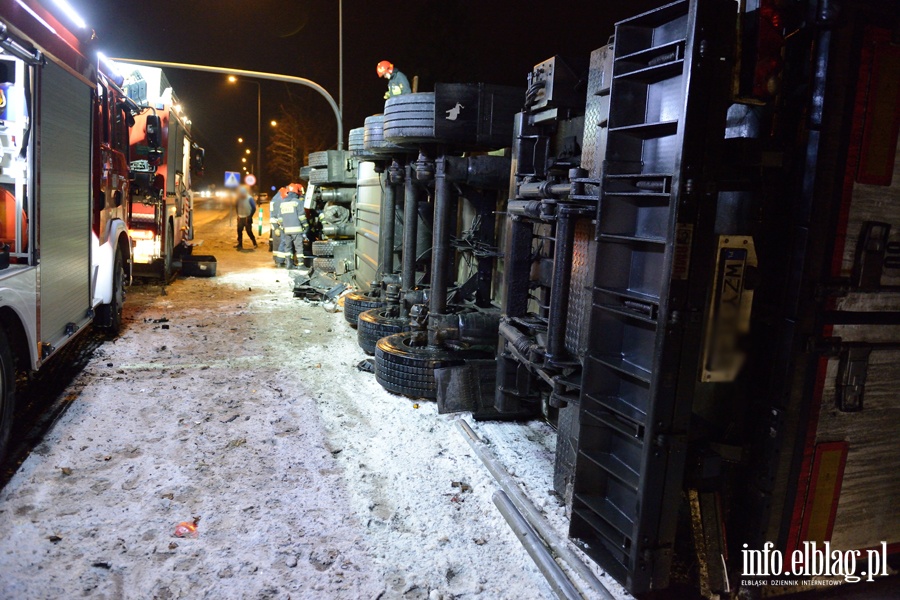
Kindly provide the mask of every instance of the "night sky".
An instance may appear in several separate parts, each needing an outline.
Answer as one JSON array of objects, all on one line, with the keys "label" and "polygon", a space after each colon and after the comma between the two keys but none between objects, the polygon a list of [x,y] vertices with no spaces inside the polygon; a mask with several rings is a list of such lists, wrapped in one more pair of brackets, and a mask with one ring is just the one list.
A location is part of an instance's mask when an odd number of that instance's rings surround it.
[{"label": "night sky", "polygon": [[[591,50],[605,44],[616,21],[665,3],[661,0],[547,1],[452,0],[375,2],[364,0],[344,0],[344,133],[361,125],[366,115],[382,112],[386,82],[375,75],[375,64],[387,58],[411,78],[420,76],[419,91],[431,91],[434,82],[482,82],[523,86],[531,66],[555,54],[586,59]],[[69,0],[99,36],[99,46],[107,55],[213,65],[282,73],[308,78],[321,84],[338,100],[338,1],[278,0],[161,0],[151,3],[115,0]],[[224,76],[175,71],[167,74],[193,122],[195,137],[207,150],[207,183],[220,183],[224,169],[238,170],[241,148],[236,139],[242,135],[252,151],[256,151],[256,86],[248,83],[228,84]],[[267,130],[286,94],[285,83],[262,82],[263,147],[268,142]],[[330,124],[334,119],[325,101],[313,92],[295,87],[318,117]],[[284,184],[263,178],[264,185]]]}]

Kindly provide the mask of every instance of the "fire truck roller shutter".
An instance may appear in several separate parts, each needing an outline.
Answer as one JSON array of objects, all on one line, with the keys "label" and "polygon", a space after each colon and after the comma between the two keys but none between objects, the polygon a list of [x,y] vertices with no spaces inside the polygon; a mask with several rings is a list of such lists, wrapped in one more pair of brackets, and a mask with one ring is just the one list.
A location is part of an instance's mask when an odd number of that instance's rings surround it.
[{"label": "fire truck roller shutter", "polygon": [[40,282],[41,306],[40,323],[41,341],[57,346],[67,339],[68,324],[79,326],[86,323],[91,305],[90,243],[91,237],[91,86],[51,61],[40,71],[41,87],[39,124],[41,188],[38,201],[40,206]]}]

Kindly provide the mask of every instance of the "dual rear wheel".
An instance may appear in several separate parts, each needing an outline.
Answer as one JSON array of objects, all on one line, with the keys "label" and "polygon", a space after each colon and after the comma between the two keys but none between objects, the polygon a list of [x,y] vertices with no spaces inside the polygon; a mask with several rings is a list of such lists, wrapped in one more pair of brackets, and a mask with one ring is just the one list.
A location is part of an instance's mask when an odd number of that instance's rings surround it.
[{"label": "dual rear wheel", "polygon": [[390,392],[415,398],[435,399],[437,395],[436,369],[463,365],[466,360],[491,358],[493,354],[489,351],[461,344],[455,348],[433,347],[428,345],[427,332],[403,332],[385,337],[377,341],[375,355],[375,371],[376,379],[380,385]]}]

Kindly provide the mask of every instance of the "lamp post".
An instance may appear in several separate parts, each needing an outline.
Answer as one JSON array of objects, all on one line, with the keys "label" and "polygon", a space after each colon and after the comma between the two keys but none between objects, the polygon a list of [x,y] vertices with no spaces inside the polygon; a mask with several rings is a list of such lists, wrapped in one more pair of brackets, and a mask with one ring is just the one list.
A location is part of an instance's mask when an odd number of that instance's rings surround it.
[{"label": "lamp post", "polygon": [[229,75],[227,80],[231,83],[244,82],[255,84],[258,89],[257,141],[256,175],[258,179],[261,177],[261,86],[260,82],[236,77],[233,75]]},{"label": "lamp post", "polygon": [[[343,81],[343,19],[342,0],[339,0],[339,81],[339,118],[341,122],[341,129],[343,126],[343,108],[344,104]],[[342,146],[338,146],[339,150]]]}]

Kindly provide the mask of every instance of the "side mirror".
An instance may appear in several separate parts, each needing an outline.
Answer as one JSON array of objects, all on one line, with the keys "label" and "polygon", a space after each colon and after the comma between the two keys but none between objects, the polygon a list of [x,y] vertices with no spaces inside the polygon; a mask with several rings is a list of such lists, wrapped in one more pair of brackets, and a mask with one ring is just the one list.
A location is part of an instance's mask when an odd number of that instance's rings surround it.
[{"label": "side mirror", "polygon": [[135,126],[135,119],[133,114],[128,103],[124,101],[117,102],[117,109],[123,113],[126,124],[129,129]]},{"label": "side mirror", "polygon": [[190,163],[191,173],[199,178],[203,175],[204,169],[205,149],[194,144],[191,149],[191,158]]},{"label": "side mirror", "polygon": [[162,145],[162,139],[161,135],[162,129],[161,120],[159,116],[154,114],[155,115],[148,115],[146,121],[146,138],[148,145],[152,148],[160,148]]}]

